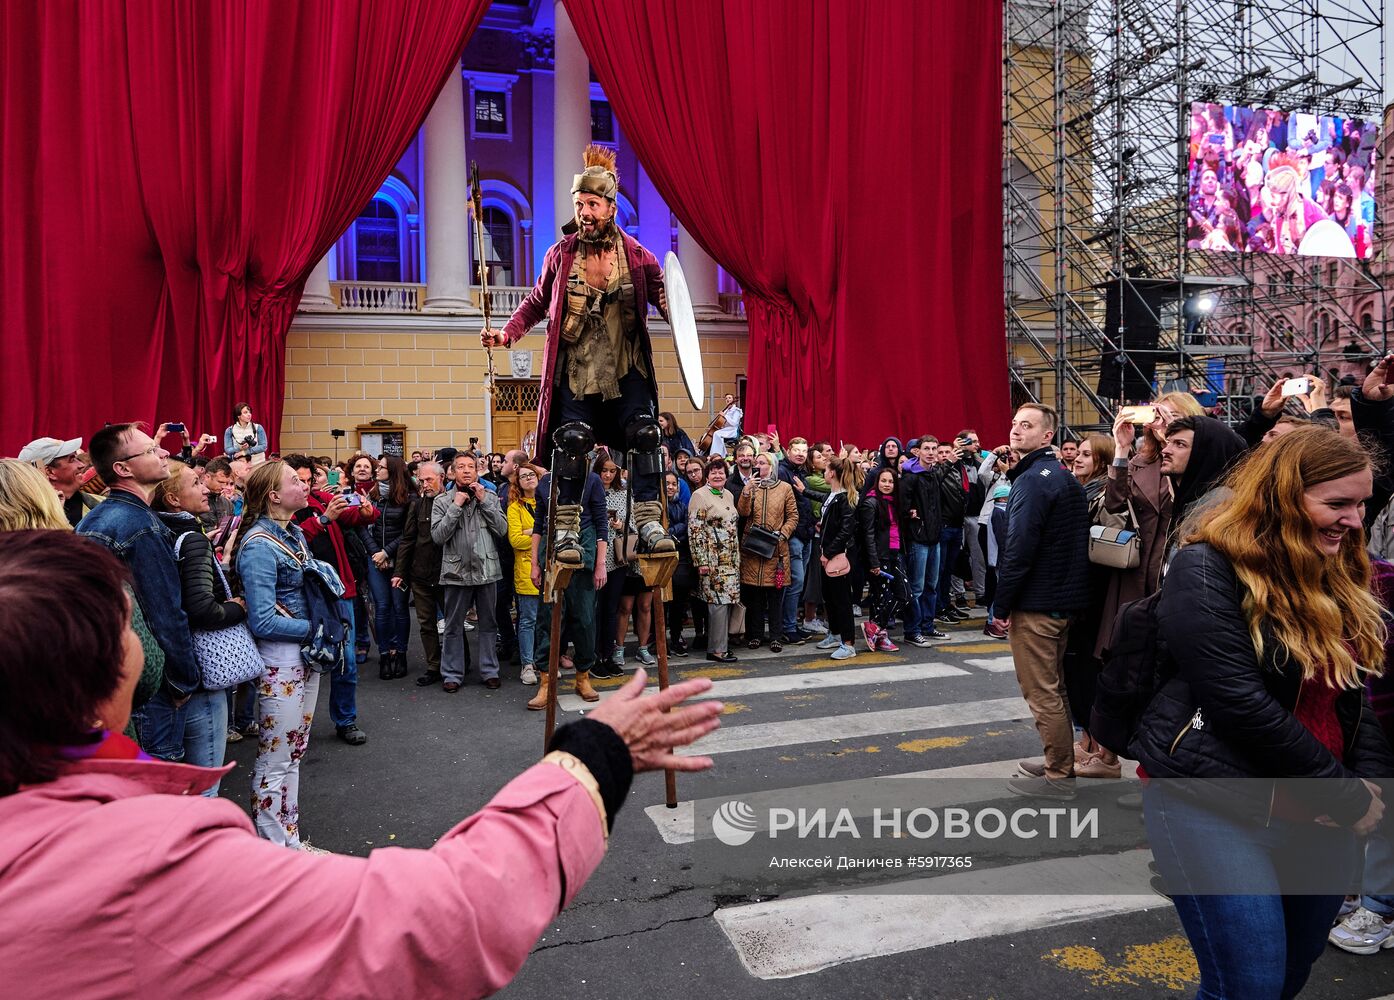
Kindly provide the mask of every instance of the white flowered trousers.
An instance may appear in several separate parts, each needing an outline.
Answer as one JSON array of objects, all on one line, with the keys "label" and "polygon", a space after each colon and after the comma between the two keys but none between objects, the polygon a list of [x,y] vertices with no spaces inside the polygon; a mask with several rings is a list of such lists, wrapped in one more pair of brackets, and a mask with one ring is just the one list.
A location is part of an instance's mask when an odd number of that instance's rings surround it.
[{"label": "white flowered trousers", "polygon": [[306,751],[321,675],[305,667],[296,650],[294,662],[281,657],[279,664],[268,662],[259,682],[258,718],[260,730],[258,752],[252,775],[252,810],[256,829],[259,835],[275,843],[298,849],[300,845],[298,797],[300,761]]}]

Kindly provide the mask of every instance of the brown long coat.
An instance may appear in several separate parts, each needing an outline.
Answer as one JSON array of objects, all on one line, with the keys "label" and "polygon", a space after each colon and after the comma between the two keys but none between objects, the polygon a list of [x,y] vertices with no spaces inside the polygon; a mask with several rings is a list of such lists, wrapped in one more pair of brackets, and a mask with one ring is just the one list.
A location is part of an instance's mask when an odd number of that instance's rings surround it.
[{"label": "brown long coat", "polygon": [[790,578],[790,567],[788,541],[798,526],[798,510],[793,490],[787,482],[778,481],[772,486],[756,486],[752,481],[742,492],[737,505],[739,515],[747,519],[746,528],[755,523],[781,535],[774,558],[764,559],[744,551],[741,552],[740,578],[743,585],[766,587],[776,587],[776,568],[782,566],[785,584]]},{"label": "brown long coat", "polygon": [[1160,459],[1149,461],[1139,454],[1134,454],[1126,469],[1110,467],[1104,498],[1104,509],[1114,513],[1125,512],[1131,498],[1140,538],[1140,564],[1136,569],[1114,572],[1106,593],[1098,638],[1095,645],[1095,656],[1100,655],[1110,638],[1115,617],[1121,606],[1153,593],[1159,585],[1162,565],[1170,525],[1173,499],[1169,482],[1160,472]]}]

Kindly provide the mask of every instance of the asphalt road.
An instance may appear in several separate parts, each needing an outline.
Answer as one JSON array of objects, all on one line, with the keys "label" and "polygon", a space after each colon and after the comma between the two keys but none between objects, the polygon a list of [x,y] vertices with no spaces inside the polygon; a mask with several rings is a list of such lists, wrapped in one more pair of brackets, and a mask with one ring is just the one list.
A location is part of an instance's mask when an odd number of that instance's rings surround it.
[{"label": "asphalt road", "polygon": [[[637,777],[613,833],[607,858],[570,907],[547,929],[522,971],[502,995],[514,998],[624,997],[657,995],[781,998],[910,998],[1173,997],[1194,995],[1197,968],[1173,911],[1162,897],[1137,897],[1121,912],[1081,919],[1079,898],[997,896],[957,901],[938,896],[853,898],[833,893],[754,900],[720,895],[694,875],[694,847],[671,831],[678,815],[664,808],[662,775]],[[980,636],[981,620],[960,625],[947,644],[832,663],[808,644],[779,654],[738,652],[741,662],[709,672],[722,683],[740,682],[729,696],[714,770],[678,778],[682,800],[974,765],[1007,778],[1017,757],[1039,756],[1039,742],[1025,710],[1010,710],[1019,696],[1006,645]],[[499,692],[471,683],[454,695],[414,686],[422,664],[414,638],[411,678],[379,681],[375,660],[363,668],[359,694],[360,725],[371,737],[365,747],[349,748],[334,737],[323,690],[300,783],[302,827],[313,844],[359,856],[383,846],[426,847],[538,758],[542,748],[543,714],[524,709],[534,690],[517,683],[517,667],[506,667]],[[1327,947],[1302,997],[1359,1000],[1394,993],[1394,952],[1358,958]],[[239,767],[223,783],[223,794],[245,803],[253,739],[227,748]],[[717,667],[696,655],[671,661],[677,678]]]}]

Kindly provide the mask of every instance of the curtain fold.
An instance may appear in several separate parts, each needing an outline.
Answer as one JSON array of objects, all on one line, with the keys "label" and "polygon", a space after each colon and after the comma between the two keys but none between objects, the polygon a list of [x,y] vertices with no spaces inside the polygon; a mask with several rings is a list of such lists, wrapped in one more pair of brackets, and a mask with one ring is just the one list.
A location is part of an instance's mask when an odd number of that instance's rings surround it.
[{"label": "curtain fold", "polygon": [[0,73],[5,96],[0,108],[0,200],[8,222],[0,250],[0,302],[10,326],[0,348],[7,392],[0,394],[0,453],[10,454],[37,435],[88,436],[108,420],[186,421],[192,430],[222,434],[235,401],[247,400],[274,443],[282,412],[285,338],[309,272],[377,190],[417,132],[489,0],[306,0],[290,4],[256,0],[210,4],[192,0],[56,0],[50,3],[0,5]]},{"label": "curtain fold", "polygon": [[689,232],[744,287],[749,328],[747,426],[777,424],[783,433],[866,443],[893,432],[951,434],[966,425],[980,425],[987,436],[1005,431],[1009,414],[1002,285],[1000,5],[857,0],[565,0],[567,10],[623,130],[663,197]]}]

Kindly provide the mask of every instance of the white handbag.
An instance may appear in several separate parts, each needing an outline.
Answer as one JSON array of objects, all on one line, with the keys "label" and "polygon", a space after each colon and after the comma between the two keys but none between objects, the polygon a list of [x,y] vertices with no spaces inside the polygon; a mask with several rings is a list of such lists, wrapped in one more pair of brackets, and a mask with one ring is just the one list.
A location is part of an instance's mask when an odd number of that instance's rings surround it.
[{"label": "white handbag", "polygon": [[[237,687],[241,684],[259,678],[264,670],[264,664],[253,635],[244,621],[230,627],[214,630],[191,629],[191,637],[196,659],[199,665],[202,687],[208,690],[219,690]],[[212,563],[225,592],[225,600],[232,597],[231,591],[222,568],[217,559],[213,558]],[[176,540],[174,551],[176,560],[180,559],[180,548],[186,533]]]}]

